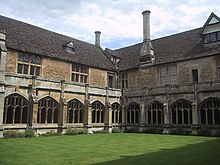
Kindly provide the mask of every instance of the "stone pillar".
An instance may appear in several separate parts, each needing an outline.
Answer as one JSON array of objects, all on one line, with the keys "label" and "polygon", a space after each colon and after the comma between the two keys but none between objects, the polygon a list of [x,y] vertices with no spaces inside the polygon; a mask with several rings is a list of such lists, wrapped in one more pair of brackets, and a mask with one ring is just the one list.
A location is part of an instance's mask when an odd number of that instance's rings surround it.
[{"label": "stone pillar", "polygon": [[0,138],[3,137],[3,129],[2,127],[3,123],[4,107],[5,88],[5,69],[6,61],[7,51],[5,43],[6,39],[6,35],[5,31],[0,31]]},{"label": "stone pillar", "polygon": [[112,132],[112,124],[111,117],[112,119],[112,115],[111,111],[112,113],[112,108],[109,102],[109,89],[110,88],[106,87],[106,93],[105,108],[105,120],[104,118],[105,126],[105,130],[109,130],[107,131]]},{"label": "stone pillar", "polygon": [[166,102],[166,104],[165,102],[163,106],[164,110],[164,128],[163,133],[169,133],[170,132],[170,128],[171,120],[170,119],[171,115],[170,117],[169,105],[169,101]]},{"label": "stone pillar", "polygon": [[197,101],[193,101],[192,104],[192,124],[195,125],[199,124],[198,117],[198,107],[197,109],[198,105],[197,107]]},{"label": "stone pillar", "polygon": [[139,122],[142,126],[145,122],[145,106],[144,102],[141,102],[140,105],[140,120]]},{"label": "stone pillar", "polygon": [[33,107],[33,115],[32,120],[33,124],[36,124],[37,122],[38,108],[38,103],[36,102],[34,102]]},{"label": "stone pillar", "polygon": [[65,104],[63,108],[63,124],[66,125],[68,123],[67,118],[67,113],[68,109],[67,108],[67,104]]},{"label": "stone pillar", "polygon": [[85,107],[84,111],[83,122],[84,126],[87,128],[89,133],[92,133],[92,129],[91,131],[92,125],[92,105],[90,103],[90,96],[88,90],[89,90],[89,86],[87,83],[85,86],[85,104],[84,102]]},{"label": "stone pillar", "polygon": [[60,107],[58,115],[58,132],[61,133],[62,133],[63,125],[63,118],[64,106],[66,103],[65,97],[64,94],[64,90],[65,80],[61,80],[61,89],[60,98],[60,102],[59,100]]}]

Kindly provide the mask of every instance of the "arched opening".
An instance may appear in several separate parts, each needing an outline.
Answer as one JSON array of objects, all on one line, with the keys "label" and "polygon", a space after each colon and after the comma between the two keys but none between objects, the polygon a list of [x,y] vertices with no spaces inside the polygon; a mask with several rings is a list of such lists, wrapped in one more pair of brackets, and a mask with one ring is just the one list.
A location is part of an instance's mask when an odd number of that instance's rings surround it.
[{"label": "arched opening", "polygon": [[200,120],[201,124],[208,124],[213,125],[220,124],[220,99],[216,98],[212,98],[214,97],[210,98],[209,98],[203,101],[200,106]]},{"label": "arched opening", "polygon": [[45,97],[40,100],[39,99],[38,105],[38,109],[37,122],[40,123],[57,123],[58,121],[58,115],[59,105],[57,101],[51,97],[47,96],[48,97]]},{"label": "arched opening", "polygon": [[116,103],[114,103],[110,106],[112,106],[112,123],[121,123],[119,122],[123,119],[120,118],[122,118],[121,113],[122,115],[121,111],[122,111],[120,104]]},{"label": "arched opening", "polygon": [[104,123],[104,117],[105,107],[100,101],[96,101],[92,103],[92,123]]},{"label": "arched opening", "polygon": [[160,124],[164,123],[164,122],[163,118],[164,120],[163,104],[157,101],[156,101],[152,103],[148,106],[147,107],[147,113],[146,111],[147,115],[146,113],[148,119],[147,122],[147,123],[152,124]]},{"label": "arched opening", "polygon": [[127,123],[138,123],[139,121],[139,114],[140,108],[139,104],[135,103],[130,103],[126,109],[127,121]]},{"label": "arched opening", "polygon": [[75,99],[71,100],[67,103],[67,121],[70,123],[80,123],[84,122],[82,120],[83,118],[84,106],[79,100]]},{"label": "arched opening", "polygon": [[192,106],[190,102],[186,100],[180,99],[182,100],[179,100],[173,103],[173,105],[171,107],[171,112],[172,124],[192,124]]},{"label": "arched opening", "polygon": [[22,96],[16,93],[14,94],[12,94],[6,97],[5,96],[4,107],[3,123],[6,124],[17,124],[26,123],[28,122],[28,118],[29,104],[28,100]]}]

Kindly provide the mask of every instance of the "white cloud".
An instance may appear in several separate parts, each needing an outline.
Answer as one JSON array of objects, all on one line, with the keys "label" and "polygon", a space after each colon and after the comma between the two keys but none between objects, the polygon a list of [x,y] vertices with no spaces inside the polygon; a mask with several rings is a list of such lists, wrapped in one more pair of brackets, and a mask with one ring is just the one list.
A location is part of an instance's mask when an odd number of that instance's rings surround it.
[{"label": "white cloud", "polygon": [[94,31],[99,30],[102,32],[101,39],[101,43],[103,47],[107,47],[114,48],[127,46],[131,44],[135,44],[138,42],[142,42],[142,11],[147,9],[151,10],[151,38],[156,38],[203,26],[210,13],[215,12],[218,16],[220,5],[217,0],[210,1],[206,0],[197,1],[191,0],[180,1],[166,0],[100,0],[93,1],[89,0],[81,0],[77,1],[65,0],[60,1],[58,0],[18,0],[8,0],[3,2],[0,7],[0,14],[26,22],[57,32],[92,43],[94,42]]}]

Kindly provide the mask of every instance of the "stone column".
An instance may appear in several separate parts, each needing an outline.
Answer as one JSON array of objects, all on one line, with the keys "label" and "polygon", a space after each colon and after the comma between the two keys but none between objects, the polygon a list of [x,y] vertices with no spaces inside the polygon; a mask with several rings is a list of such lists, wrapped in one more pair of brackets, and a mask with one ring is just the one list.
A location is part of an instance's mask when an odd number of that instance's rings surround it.
[{"label": "stone column", "polygon": [[145,122],[145,106],[144,102],[141,102],[140,105],[140,119],[139,124],[143,125]]},{"label": "stone column", "polygon": [[110,133],[112,130],[112,124],[111,119],[112,115],[111,111],[112,113],[112,108],[109,102],[109,89],[110,88],[106,87],[106,93],[105,108],[105,120],[104,118],[105,126],[105,130],[108,130]]},{"label": "stone column", "polygon": [[61,80],[61,89],[60,98],[59,105],[60,103],[60,108],[58,114],[58,132],[61,133],[62,133],[63,125],[63,118],[64,106],[66,103],[66,102],[64,94],[64,90],[65,80]]},{"label": "stone column", "polygon": [[163,106],[164,110],[164,128],[163,133],[169,133],[170,131],[170,126],[171,122],[170,117],[169,105],[169,101],[166,102],[166,104],[165,102]]},{"label": "stone column", "polygon": [[90,103],[89,87],[89,86],[87,83],[85,86],[85,102],[84,104],[85,106],[83,118],[83,123],[86,128],[87,128],[89,133],[92,133],[92,129],[91,131],[92,125],[92,105]]},{"label": "stone column", "polygon": [[197,107],[197,101],[193,101],[192,104],[192,124],[195,125],[199,124],[198,117],[198,107],[197,109],[198,105]]},{"label": "stone column", "polygon": [[38,107],[38,103],[36,102],[34,102],[33,107],[33,112],[32,123],[35,124],[37,123]]},{"label": "stone column", "polygon": [[5,89],[5,68],[6,62],[7,50],[5,44],[6,39],[6,35],[5,31],[0,31],[0,138],[1,136],[1,126],[3,123],[4,106]]},{"label": "stone column", "polygon": [[66,125],[68,123],[67,118],[67,113],[68,109],[67,108],[67,104],[65,104],[63,108],[63,124]]}]

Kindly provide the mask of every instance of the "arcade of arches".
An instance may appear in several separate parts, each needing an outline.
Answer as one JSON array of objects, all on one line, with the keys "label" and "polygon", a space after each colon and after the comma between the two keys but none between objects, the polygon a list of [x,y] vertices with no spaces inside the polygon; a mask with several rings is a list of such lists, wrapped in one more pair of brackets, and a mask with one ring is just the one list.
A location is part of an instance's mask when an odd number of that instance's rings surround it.
[{"label": "arcade of arches", "polygon": [[[4,106],[3,124],[17,124],[28,123],[29,119],[29,116],[31,116],[30,105],[29,101],[24,97],[18,93],[14,93],[5,97]],[[218,98],[210,97],[201,102],[198,106],[198,120],[199,124],[206,125],[216,125],[220,124],[220,99]],[[37,119],[37,123],[47,124],[48,123],[58,123],[59,110],[60,106],[56,100],[49,96],[43,98],[38,101]],[[193,123],[192,107],[192,103],[188,100],[180,99],[173,103],[170,107],[170,123],[177,125],[189,125]],[[144,107],[144,120],[146,124],[164,124],[164,108],[163,103],[156,101]],[[85,111],[85,107],[83,103],[76,99],[71,99],[67,104],[67,112],[65,116],[67,123],[83,123],[83,118]],[[124,110],[124,115],[125,123],[140,123],[140,105],[132,101]],[[100,101],[96,101],[91,104],[92,110],[91,116],[92,120],[92,123],[105,123],[106,107]],[[111,123],[123,123],[123,114],[122,107],[117,103],[113,103],[111,106]]]}]

